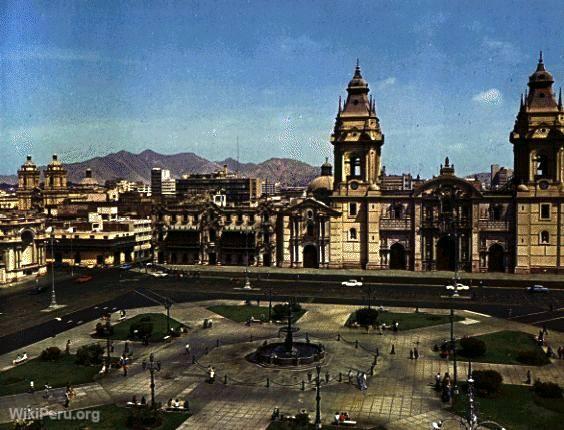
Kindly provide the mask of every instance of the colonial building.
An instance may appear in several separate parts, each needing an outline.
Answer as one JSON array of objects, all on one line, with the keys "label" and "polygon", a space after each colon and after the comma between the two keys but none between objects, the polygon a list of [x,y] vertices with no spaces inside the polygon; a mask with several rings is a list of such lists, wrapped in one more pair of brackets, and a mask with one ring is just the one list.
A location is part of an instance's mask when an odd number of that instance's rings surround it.
[{"label": "colonial building", "polygon": [[41,275],[46,273],[45,252],[45,243],[47,239],[45,232],[45,221],[44,216],[20,211],[0,212],[0,284],[3,284]]}]

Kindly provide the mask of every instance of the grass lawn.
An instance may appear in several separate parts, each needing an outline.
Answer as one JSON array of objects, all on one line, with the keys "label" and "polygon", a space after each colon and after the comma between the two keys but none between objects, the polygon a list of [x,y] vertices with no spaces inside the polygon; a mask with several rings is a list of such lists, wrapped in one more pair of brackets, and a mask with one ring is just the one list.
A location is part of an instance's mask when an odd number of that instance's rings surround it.
[{"label": "grass lawn", "polygon": [[[554,429],[561,428],[564,417],[564,399],[545,399],[538,397],[528,386],[508,385],[503,384],[499,394],[492,398],[477,397],[477,404],[480,420],[493,420],[508,429],[515,430],[544,429]],[[467,403],[465,392],[465,387],[462,387],[461,393],[452,410],[463,417],[466,413]]]},{"label": "grass lawn", "polygon": [[[47,430],[75,430],[79,429],[106,430],[123,429],[127,428],[125,424],[130,413],[130,409],[113,405],[107,405],[98,407],[86,409],[82,411],[99,411],[99,422],[95,423],[90,420],[66,420],[62,418],[58,420],[47,417],[43,421]],[[158,427],[152,428],[155,430],[174,430],[189,417],[189,413],[163,413],[163,423]],[[0,430],[4,430],[13,429],[13,424],[1,424]]]},{"label": "grass lawn", "polygon": [[[399,330],[402,331],[437,325],[448,323],[450,322],[450,316],[446,315],[430,314],[421,312],[401,313],[384,311],[386,312],[379,312],[378,319],[379,324],[386,323],[386,325],[391,325],[395,319],[399,324]],[[349,319],[345,325],[348,325],[355,321],[355,313],[352,313],[349,317]],[[458,316],[455,313],[454,321],[460,321],[465,318]]]},{"label": "grass lawn", "polygon": [[[130,325],[140,322],[141,319],[148,316],[153,325],[153,331],[148,341],[154,342],[158,342],[162,341],[167,331],[167,318],[165,314],[159,313],[147,313],[138,315],[128,320],[119,323],[112,327],[115,329],[111,339],[126,340],[130,338]],[[179,329],[182,324],[170,317],[170,327],[178,332]]]},{"label": "grass lawn", "polygon": [[[236,322],[245,322],[252,316],[256,319],[260,319],[264,321],[268,321],[268,306],[242,305],[219,305],[208,307],[208,310],[223,316]],[[303,309],[293,317],[293,321],[296,322],[307,312]]]},{"label": "grass lawn", "polygon": [[56,362],[42,361],[38,358],[35,358],[6,371],[0,373],[0,396],[24,392],[29,390],[29,383],[32,379],[36,390],[43,390],[44,385],[47,383],[53,387],[62,387],[69,383],[73,385],[81,384],[91,382],[100,369],[100,366],[84,366],[75,364],[75,355],[68,356],[63,354]]},{"label": "grass lawn", "polygon": [[[485,342],[486,346],[486,351],[485,355],[476,358],[472,358],[472,361],[489,363],[512,364],[523,364],[517,358],[520,351],[530,351],[539,355],[539,363],[546,364],[550,362],[544,353],[541,347],[537,345],[532,335],[518,331],[502,331],[475,337]],[[464,357],[463,352],[458,345],[460,357]]]}]

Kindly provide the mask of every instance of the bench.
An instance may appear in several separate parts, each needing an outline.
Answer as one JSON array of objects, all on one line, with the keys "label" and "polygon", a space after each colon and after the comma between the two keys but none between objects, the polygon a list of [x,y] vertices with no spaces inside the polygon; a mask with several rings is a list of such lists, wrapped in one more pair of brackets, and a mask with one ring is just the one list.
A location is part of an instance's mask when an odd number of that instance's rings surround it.
[{"label": "bench", "polygon": [[344,420],[346,421],[341,421],[338,423],[333,423],[334,426],[339,427],[339,426],[348,427],[356,426],[357,424],[357,422],[352,420]]},{"label": "bench", "polygon": [[171,338],[171,336],[170,335],[166,335],[165,337],[164,335],[163,341],[166,342],[170,342]]},{"label": "bench", "polygon": [[184,412],[188,410],[188,409],[183,406],[173,407],[175,406],[168,407],[168,405],[165,409],[165,412]]},{"label": "bench", "polygon": [[15,365],[21,364],[22,363],[28,360],[29,357],[28,357],[27,353],[24,353],[23,356],[17,356],[16,359],[12,360],[12,364]]},{"label": "bench", "polygon": [[264,322],[260,319],[257,319],[253,317],[251,317],[248,321],[251,323],[258,323],[262,324]]}]

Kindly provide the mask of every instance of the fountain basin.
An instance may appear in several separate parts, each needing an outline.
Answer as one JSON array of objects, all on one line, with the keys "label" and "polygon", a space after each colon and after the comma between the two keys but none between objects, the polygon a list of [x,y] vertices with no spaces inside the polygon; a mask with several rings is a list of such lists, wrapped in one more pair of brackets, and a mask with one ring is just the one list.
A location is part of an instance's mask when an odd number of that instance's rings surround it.
[{"label": "fountain basin", "polygon": [[282,366],[297,366],[314,363],[322,360],[325,356],[325,348],[320,344],[316,344],[305,342],[293,342],[291,350],[288,350],[286,344],[282,342],[274,342],[276,343],[265,344],[259,347],[254,354],[254,358],[256,362],[264,364]]}]

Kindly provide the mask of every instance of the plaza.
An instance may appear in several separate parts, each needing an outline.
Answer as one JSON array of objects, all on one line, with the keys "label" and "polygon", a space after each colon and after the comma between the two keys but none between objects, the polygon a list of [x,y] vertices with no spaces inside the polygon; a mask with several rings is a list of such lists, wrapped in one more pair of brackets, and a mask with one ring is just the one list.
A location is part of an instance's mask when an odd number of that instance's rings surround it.
[{"label": "plaza", "polygon": [[[69,410],[79,410],[113,404],[122,407],[135,396],[150,399],[149,374],[143,370],[142,363],[151,353],[161,362],[161,370],[155,373],[156,402],[166,403],[168,399],[188,400],[191,415],[177,428],[182,429],[266,429],[271,423],[271,413],[277,406],[283,414],[294,415],[304,408],[308,412],[312,423],[315,416],[315,365],[307,365],[290,368],[261,366],[247,359],[264,342],[280,341],[280,324],[266,322],[247,324],[226,319],[208,308],[215,306],[245,306],[245,302],[237,300],[209,300],[174,304],[170,310],[170,317],[189,328],[186,333],[168,340],[152,342],[146,347],[140,342],[129,341],[132,359],[127,377],[123,377],[121,370],[113,369],[106,375],[97,375],[88,383],[75,386],[76,397],[70,402]],[[431,428],[431,422],[452,417],[449,403],[443,403],[433,388],[435,373],[453,372],[453,362],[440,357],[432,348],[450,337],[450,323],[444,323],[403,330],[401,323],[398,331],[385,330],[379,335],[377,330],[346,327],[345,323],[358,306],[310,303],[301,303],[305,313],[296,323],[300,330],[294,338],[323,344],[327,355],[321,362],[321,419],[325,428],[331,426],[335,411],[347,411],[358,428],[383,428],[391,430]],[[81,346],[100,341],[92,338],[96,320],[77,325],[58,335],[0,356],[0,367],[3,373],[13,367],[12,359],[25,351],[31,359],[38,357],[45,348],[55,345],[64,351],[67,340],[72,340],[71,353]],[[564,384],[564,360],[552,359],[545,366],[528,366],[515,364],[471,363],[474,370],[493,369],[502,375],[504,384],[525,385],[528,370],[534,379]],[[509,330],[536,335],[539,328],[474,312],[457,310],[454,328],[457,337],[483,335]],[[44,408],[53,411],[64,411],[64,388],[53,388],[51,397],[44,399],[41,385],[35,393],[24,392],[0,397],[0,423],[9,429],[9,408],[21,407]],[[127,320],[143,314],[165,313],[161,305],[134,309],[127,312]],[[554,349],[564,343],[564,334],[551,330],[547,338]],[[467,374],[468,362],[458,359],[458,378],[461,390]],[[380,314],[384,319],[387,312],[415,314],[416,308],[387,307]],[[367,374],[367,390],[361,391],[355,383],[358,371]],[[447,316],[449,310],[420,308],[418,313]],[[113,340],[116,356],[124,349],[125,340]],[[215,369],[215,383],[207,382],[209,365]],[[413,347],[418,347],[420,356],[417,360],[408,358]],[[212,321],[211,328],[204,328],[202,322],[207,319]],[[190,354],[185,353],[187,342],[190,346]],[[101,423],[105,419],[102,408]]]}]

